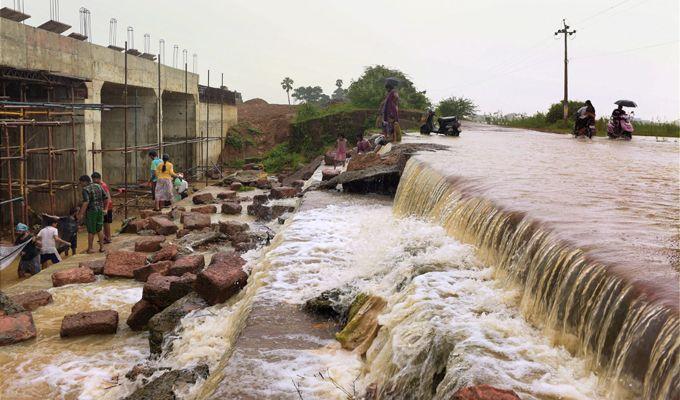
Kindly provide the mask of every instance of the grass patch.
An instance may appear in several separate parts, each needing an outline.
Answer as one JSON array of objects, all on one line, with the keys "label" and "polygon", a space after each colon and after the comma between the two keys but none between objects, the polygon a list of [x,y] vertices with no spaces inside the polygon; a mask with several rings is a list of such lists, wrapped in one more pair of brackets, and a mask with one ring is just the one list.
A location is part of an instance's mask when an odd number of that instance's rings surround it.
[{"label": "grass patch", "polygon": [[295,123],[304,122],[309,120],[343,112],[348,112],[358,110],[359,108],[350,103],[338,103],[332,104],[326,107],[320,107],[313,104],[304,103],[298,107],[297,113],[294,121]]},{"label": "grass patch", "polygon": [[243,185],[245,186],[241,186],[238,190],[238,192],[247,192],[255,190],[256,188],[251,186]]},{"label": "grass patch", "polygon": [[289,144],[285,142],[276,146],[263,158],[262,163],[267,173],[277,173],[287,169],[295,169],[306,162],[306,158],[302,154],[291,151]]}]

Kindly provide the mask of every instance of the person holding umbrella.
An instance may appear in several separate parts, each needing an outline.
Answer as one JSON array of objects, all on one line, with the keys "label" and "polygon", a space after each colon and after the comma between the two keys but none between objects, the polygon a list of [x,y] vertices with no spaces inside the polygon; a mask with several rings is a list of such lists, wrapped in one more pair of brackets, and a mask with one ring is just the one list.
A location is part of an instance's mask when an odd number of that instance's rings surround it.
[{"label": "person holding umbrella", "polygon": [[619,107],[614,109],[607,127],[609,137],[614,139],[622,137],[629,140],[632,138],[632,133],[634,129],[626,112],[622,107],[638,107],[635,102],[628,100],[619,100],[614,103]]}]

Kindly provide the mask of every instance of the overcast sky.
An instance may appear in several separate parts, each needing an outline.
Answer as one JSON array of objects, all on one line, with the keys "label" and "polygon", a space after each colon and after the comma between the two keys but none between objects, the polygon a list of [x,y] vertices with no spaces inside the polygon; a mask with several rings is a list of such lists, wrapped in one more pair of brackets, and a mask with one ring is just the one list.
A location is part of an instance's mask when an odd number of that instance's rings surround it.
[{"label": "overcast sky", "polygon": [[[60,19],[78,29],[78,8],[85,5],[91,12],[94,43],[108,45],[110,17],[118,18],[118,44],[123,45],[126,26],[134,26],[136,47],[143,51],[143,33],[151,33],[152,52],[157,53],[159,37],[166,40],[166,63],[171,63],[174,43],[198,55],[198,71],[204,84],[207,70],[211,69],[211,85],[218,85],[221,72],[228,87],[242,92],[244,99],[259,97],[271,102],[286,102],[286,97],[279,84],[284,76],[290,76],[297,85],[320,85],[330,94],[337,78],[343,79],[347,85],[369,65],[382,64],[402,70],[435,102],[451,95],[471,97],[483,112],[536,112],[563,98],[563,41],[553,39],[563,17],[577,32],[569,42],[570,62],[570,98],[593,101],[599,114],[609,114],[616,99],[629,98],[639,103],[638,116],[651,119],[674,120],[680,118],[680,0],[462,0],[452,1],[420,0],[416,1],[386,0],[301,1],[293,0],[203,1],[61,0]],[[26,22],[35,27],[49,18],[49,1],[27,0],[24,10],[33,17]],[[2,0],[3,6],[12,6],[12,1]]]}]

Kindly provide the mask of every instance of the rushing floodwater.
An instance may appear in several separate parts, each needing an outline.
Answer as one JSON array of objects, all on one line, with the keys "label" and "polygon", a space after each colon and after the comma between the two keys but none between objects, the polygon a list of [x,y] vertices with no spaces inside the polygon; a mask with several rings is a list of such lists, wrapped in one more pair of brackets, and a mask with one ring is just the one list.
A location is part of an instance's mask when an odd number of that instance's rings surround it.
[{"label": "rushing floodwater", "polygon": [[[195,312],[182,319],[181,332],[158,364],[182,369],[207,362],[212,376],[181,394],[183,399],[342,399],[376,385],[380,398],[448,399],[459,387],[484,383],[514,390],[524,399],[673,399],[678,389],[678,203],[678,144],[636,138],[633,142],[577,141],[565,136],[485,129],[455,138],[406,137],[411,141],[428,140],[450,145],[449,151],[421,154],[408,163],[394,204],[383,199],[310,192],[305,206],[286,224],[268,249],[246,253],[250,275],[247,288],[226,303]],[[0,398],[118,399],[133,391],[137,386],[122,375],[148,356],[147,334],[130,331],[124,323],[131,307],[141,296],[140,282],[101,279],[95,283],[50,289],[55,302],[34,312],[39,339],[0,349]],[[332,337],[333,325],[315,323],[299,311],[303,303],[328,289],[342,288],[345,294],[339,301],[348,305],[359,292],[382,296],[388,303],[379,320],[381,329],[364,357],[342,349]],[[62,316],[71,312],[108,308],[119,310],[121,323],[117,335],[62,339],[57,335]],[[269,321],[289,320],[289,326],[268,326]],[[24,283],[50,280],[46,273]]]}]

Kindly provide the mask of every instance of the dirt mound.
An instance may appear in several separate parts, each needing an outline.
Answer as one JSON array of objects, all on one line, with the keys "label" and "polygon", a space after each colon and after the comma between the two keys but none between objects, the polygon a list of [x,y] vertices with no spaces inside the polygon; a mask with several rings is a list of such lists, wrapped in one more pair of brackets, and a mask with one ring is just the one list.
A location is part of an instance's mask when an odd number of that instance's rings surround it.
[{"label": "dirt mound", "polygon": [[227,137],[232,136],[231,140],[227,138],[222,154],[223,159],[228,163],[235,160],[242,160],[246,158],[260,158],[278,144],[287,140],[290,136],[290,124],[297,114],[297,106],[282,104],[270,104],[260,98],[255,98],[238,105],[238,118],[239,124],[235,126],[227,133]]}]

